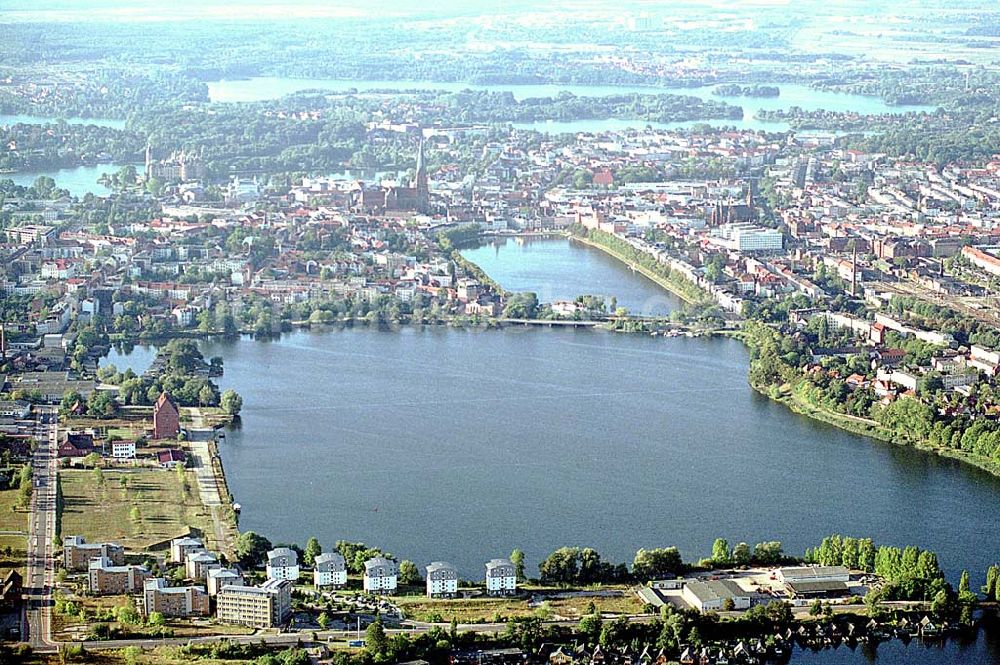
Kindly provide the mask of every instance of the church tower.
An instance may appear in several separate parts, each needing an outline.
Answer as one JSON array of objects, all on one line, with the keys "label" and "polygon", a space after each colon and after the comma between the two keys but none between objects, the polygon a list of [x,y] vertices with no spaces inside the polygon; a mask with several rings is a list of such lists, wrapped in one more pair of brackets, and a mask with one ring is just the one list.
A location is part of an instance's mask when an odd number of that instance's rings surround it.
[{"label": "church tower", "polygon": [[423,139],[421,138],[418,145],[418,149],[414,184],[416,197],[417,206],[420,211],[424,212],[428,209],[429,199],[429,186],[424,155],[424,148]]}]

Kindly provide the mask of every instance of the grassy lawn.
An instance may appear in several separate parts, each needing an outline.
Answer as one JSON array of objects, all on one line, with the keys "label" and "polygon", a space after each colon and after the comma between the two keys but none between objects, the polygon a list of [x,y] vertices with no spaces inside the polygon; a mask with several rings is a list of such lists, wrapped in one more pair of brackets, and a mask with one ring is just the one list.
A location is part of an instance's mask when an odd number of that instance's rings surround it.
[{"label": "grassy lawn", "polygon": [[17,532],[21,534],[27,534],[29,510],[17,507],[18,499],[20,492],[16,489],[0,491],[0,532]]},{"label": "grassy lawn", "polygon": [[[614,589],[619,595],[592,595],[565,597],[553,597],[546,600],[541,608],[529,606],[528,600],[523,598],[493,598],[485,597],[454,599],[430,599],[423,596],[403,596],[394,598],[392,602],[400,606],[406,614],[407,618],[424,621],[439,620],[449,622],[453,619],[460,623],[488,622],[498,617],[509,618],[544,614],[576,619],[586,615],[592,602],[598,612],[610,614],[634,614],[643,612],[643,605],[629,589]],[[539,591],[539,595],[559,594],[562,592],[548,588],[543,591]]]},{"label": "grassy lawn", "polygon": [[[0,491],[0,578],[5,575],[10,568],[18,569],[23,577],[25,573],[26,543],[29,513],[27,510],[17,508],[19,490],[10,490]],[[8,547],[12,550],[9,556],[4,553]]]},{"label": "grassy lawn", "polygon": [[531,616],[535,610],[529,607],[527,599],[487,598],[461,599],[430,599],[423,596],[401,596],[390,600],[402,608],[407,618],[422,621],[438,621],[449,622],[453,619],[460,623],[470,623],[491,621],[498,617],[510,618],[515,617]]},{"label": "grassy lawn", "polygon": [[[83,535],[90,542],[115,541],[130,550],[139,550],[184,534],[191,528],[201,531],[209,549],[216,549],[211,513],[202,505],[193,471],[186,471],[186,491],[174,470],[144,469],[135,471],[103,470],[103,482],[99,484],[92,470],[59,470],[63,502],[61,518],[61,535]],[[125,478],[126,485],[122,487],[121,478]]]}]

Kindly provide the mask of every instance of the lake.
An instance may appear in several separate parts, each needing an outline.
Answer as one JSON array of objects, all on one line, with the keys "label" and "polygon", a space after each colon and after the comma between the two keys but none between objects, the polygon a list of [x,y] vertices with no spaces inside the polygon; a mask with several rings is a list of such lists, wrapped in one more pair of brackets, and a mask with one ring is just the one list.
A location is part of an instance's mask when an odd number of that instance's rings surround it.
[{"label": "lake", "polygon": [[558,300],[574,300],[581,295],[599,295],[609,302],[611,297],[616,297],[618,306],[627,308],[631,313],[649,315],[667,315],[680,304],[679,299],[652,282],[601,251],[581,244],[575,244],[567,251],[567,240],[563,238],[523,237],[519,238],[499,238],[473,249],[465,249],[460,252],[467,259],[478,265],[490,276],[502,275],[502,286],[511,291],[535,291],[542,303]]},{"label": "lake", "polygon": [[595,132],[642,128],[648,124],[657,129],[683,129],[701,123],[717,127],[724,126],[750,130],[788,131],[788,124],[761,122],[754,117],[759,109],[776,110],[797,106],[805,110],[855,111],[863,115],[917,111],[934,112],[935,106],[892,106],[876,97],[816,90],[806,85],[780,84],[781,96],[774,98],[742,97],[721,97],[713,95],[714,85],[685,88],[652,86],[542,85],[475,85],[457,82],[399,81],[361,81],[275,77],[256,77],[239,80],[208,82],[210,100],[221,102],[244,102],[274,99],[306,89],[322,90],[330,93],[365,92],[388,89],[407,90],[440,90],[451,92],[468,90],[511,91],[518,100],[535,97],[554,97],[564,91],[579,96],[603,96],[627,94],[675,94],[726,102],[743,107],[744,117],[738,120],[722,119],[657,123],[648,123],[644,121],[615,119],[513,123],[516,128],[558,133]]},{"label": "lake", "polygon": [[[716,536],[752,543],[776,538],[797,555],[831,532],[871,537],[885,544],[916,544],[936,551],[952,580],[966,567],[977,581],[997,556],[1000,524],[985,517],[996,513],[1000,482],[984,472],[919,451],[881,444],[799,416],[757,394],[746,384],[747,352],[739,342],[726,339],[656,338],[589,331],[508,328],[502,331],[406,327],[395,332],[364,328],[297,331],[270,342],[242,339],[203,342],[204,355],[224,357],[223,388],[235,388],[245,399],[241,426],[228,435],[222,451],[230,487],[243,508],[241,527],[300,544],[313,534],[328,546],[338,539],[364,540],[422,564],[439,558],[453,562],[467,578],[479,577],[483,561],[522,547],[532,571],[546,554],[562,545],[591,545],[612,561],[630,560],[637,548],[677,545],[688,559],[707,555]],[[593,291],[590,277],[582,270],[558,287],[567,294]],[[498,260],[489,274],[512,288],[520,266]],[[520,246],[518,257],[537,250],[549,258],[559,251],[546,242]],[[586,266],[592,250],[567,243],[562,250]],[[619,294],[631,289],[632,275],[623,272]]]},{"label": "lake", "polygon": [[83,197],[88,193],[92,193],[98,196],[108,196],[113,190],[97,182],[103,174],[112,174],[117,172],[123,165],[111,163],[87,166],[39,171],[22,171],[11,173],[0,174],[0,179],[12,179],[17,185],[28,186],[32,185],[39,176],[47,176],[54,179],[58,187],[66,189],[74,196]]}]

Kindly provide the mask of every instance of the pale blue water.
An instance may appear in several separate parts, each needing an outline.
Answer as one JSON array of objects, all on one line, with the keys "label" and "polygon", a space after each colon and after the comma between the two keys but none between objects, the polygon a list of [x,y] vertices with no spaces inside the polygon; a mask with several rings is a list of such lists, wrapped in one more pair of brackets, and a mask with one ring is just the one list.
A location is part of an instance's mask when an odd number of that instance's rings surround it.
[{"label": "pale blue water", "polygon": [[506,289],[513,291],[535,291],[540,301],[574,300],[581,295],[595,295],[604,297],[609,306],[611,297],[617,297],[617,306],[627,308],[631,313],[649,315],[667,315],[681,303],[677,298],[640,274],[634,273],[620,262],[598,250],[578,243],[569,248],[565,238],[532,238],[506,239],[501,238],[472,249],[465,249],[461,252],[464,257],[480,266],[487,274],[501,282]]},{"label": "pale blue water", "polygon": [[102,175],[116,173],[123,165],[111,163],[70,168],[36,171],[21,171],[13,173],[0,174],[0,179],[12,179],[17,185],[30,186],[40,176],[48,176],[54,179],[58,187],[66,189],[74,196],[83,197],[88,193],[92,193],[98,196],[107,196],[113,190],[97,182]]},{"label": "pale blue water", "polygon": [[578,96],[604,96],[634,93],[649,94],[669,93],[727,102],[744,108],[743,120],[722,119],[660,123],[616,119],[557,122],[514,123],[514,127],[556,133],[594,132],[641,128],[649,124],[658,129],[679,129],[702,123],[717,127],[730,125],[739,129],[787,131],[788,123],[767,123],[754,119],[756,112],[761,109],[774,110],[797,106],[805,110],[855,111],[863,115],[925,111],[934,112],[934,106],[892,106],[875,97],[816,90],[804,85],[780,84],[781,94],[778,98],[719,97],[712,94],[715,86],[687,88],[648,86],[526,85],[480,85],[419,81],[360,81],[271,77],[256,77],[242,80],[208,82],[209,96],[212,101],[229,102],[259,101],[278,98],[306,89],[316,89],[334,93],[343,93],[353,90],[361,92],[386,89],[409,90],[441,90],[452,92],[469,90],[511,91],[518,100],[534,97],[555,97],[561,92],[569,92]]},{"label": "pale blue water", "polygon": [[[746,383],[747,353],[737,340],[664,338],[585,331],[522,329],[495,330],[406,327],[394,332],[364,328],[299,331],[267,343],[246,338],[201,343],[205,356],[222,355],[226,370],[220,385],[238,390],[245,400],[242,422],[221,447],[230,488],[243,507],[241,527],[300,544],[313,534],[327,547],[338,539],[365,540],[422,565],[441,558],[456,563],[464,577],[479,578],[483,562],[520,546],[532,573],[545,554],[562,545],[591,545],[612,561],[629,561],[638,547],[679,546],[687,559],[707,555],[716,536],[751,542],[779,538],[790,552],[801,553],[829,532],[868,536],[888,545],[917,544],[936,551],[953,582],[962,568],[972,570],[974,587],[999,554],[1000,524],[987,517],[997,510],[1000,480],[952,461],[871,441],[798,416],[753,392]],[[970,644],[951,641],[940,647],[888,642],[877,649],[879,663],[996,663],[997,643],[981,636]],[[506,285],[532,286],[517,266],[536,251],[551,262],[557,246],[531,242],[492,266],[491,275]],[[845,649],[795,653],[792,663],[827,664],[871,662],[863,652]],[[589,274],[562,272],[560,291],[590,291]],[[585,265],[591,250],[563,243],[563,253]],[[627,292],[635,281],[626,271],[616,291]]]}]

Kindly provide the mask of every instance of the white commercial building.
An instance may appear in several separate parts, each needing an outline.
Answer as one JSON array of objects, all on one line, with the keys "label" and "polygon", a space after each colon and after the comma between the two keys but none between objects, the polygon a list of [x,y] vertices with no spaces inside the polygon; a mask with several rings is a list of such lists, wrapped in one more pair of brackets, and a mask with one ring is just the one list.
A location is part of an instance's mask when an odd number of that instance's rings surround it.
[{"label": "white commercial building", "polygon": [[751,598],[751,593],[745,590],[736,582],[732,580],[709,580],[688,582],[684,586],[682,592],[682,598],[691,606],[701,612],[718,611],[725,610],[726,600],[732,600],[732,610],[741,610],[750,608]]}]

